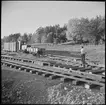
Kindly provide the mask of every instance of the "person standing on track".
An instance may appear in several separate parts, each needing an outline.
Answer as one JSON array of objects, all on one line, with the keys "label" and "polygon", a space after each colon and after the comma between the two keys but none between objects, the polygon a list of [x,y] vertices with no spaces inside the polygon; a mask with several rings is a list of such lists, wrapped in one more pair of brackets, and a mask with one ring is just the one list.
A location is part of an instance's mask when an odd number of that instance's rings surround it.
[{"label": "person standing on track", "polygon": [[38,49],[39,48],[35,48],[36,57],[37,56],[39,56]]},{"label": "person standing on track", "polygon": [[81,58],[83,67],[85,68],[85,53],[83,45],[81,48]]}]

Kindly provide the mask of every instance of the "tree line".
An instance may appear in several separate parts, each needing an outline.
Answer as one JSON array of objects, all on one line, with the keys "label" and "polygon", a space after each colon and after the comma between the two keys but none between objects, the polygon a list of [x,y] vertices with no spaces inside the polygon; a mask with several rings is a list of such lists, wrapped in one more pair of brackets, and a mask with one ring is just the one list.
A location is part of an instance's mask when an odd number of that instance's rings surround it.
[{"label": "tree line", "polygon": [[21,33],[10,34],[9,36],[3,38],[2,41],[3,42],[12,42],[20,40],[25,43],[31,43],[29,44],[34,43],[63,43],[69,41],[74,41],[74,43],[81,43],[79,44],[87,42],[88,43],[97,44],[104,43],[105,41],[105,16],[97,16],[94,18],[89,19],[87,18],[79,18],[81,19],[76,18],[70,19],[67,24],[64,24],[63,28],[62,26],[61,28],[59,24],[52,26],[40,27],[33,33],[24,33],[22,36]]},{"label": "tree line", "polygon": [[98,44],[102,42],[102,43],[105,42],[105,16],[96,16],[96,17],[91,19],[85,18],[77,19],[79,18],[74,19],[70,19],[68,22],[67,29],[67,39],[69,40],[73,40],[77,43],[82,43],[86,42],[94,44]]},{"label": "tree line", "polygon": [[35,42],[40,43],[57,43],[66,42],[67,40],[66,36],[67,26],[65,25],[62,27],[61,28],[59,24],[58,24],[54,26],[39,27],[33,35],[32,40],[33,38],[33,42],[37,43]]}]

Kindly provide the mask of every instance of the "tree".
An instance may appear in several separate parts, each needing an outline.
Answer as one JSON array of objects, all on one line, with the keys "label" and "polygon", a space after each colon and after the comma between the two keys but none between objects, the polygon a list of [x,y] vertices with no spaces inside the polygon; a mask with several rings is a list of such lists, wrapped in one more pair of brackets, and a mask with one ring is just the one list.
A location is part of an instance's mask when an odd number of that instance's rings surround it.
[{"label": "tree", "polygon": [[47,35],[45,33],[43,36],[42,34],[41,43],[47,43],[48,42],[47,39]]},{"label": "tree", "polygon": [[44,28],[43,27],[39,27],[36,31],[37,32],[34,32],[32,37],[31,40],[35,43],[41,43],[42,37],[44,33]]},{"label": "tree", "polygon": [[28,36],[28,43],[32,44],[33,43],[32,36],[33,36],[32,33],[29,33]]},{"label": "tree", "polygon": [[100,25],[102,18],[101,20],[101,16],[96,16],[95,20],[94,17],[92,20],[91,18],[90,25],[90,29],[89,33],[93,36],[95,37],[95,44],[98,44],[101,38],[100,32],[99,28],[100,30]]},{"label": "tree", "polygon": [[8,36],[3,38],[4,40],[4,42],[16,42],[21,35],[20,33],[14,33],[16,34],[11,34]]},{"label": "tree", "polygon": [[28,43],[28,37],[27,33],[23,33],[25,34],[22,36],[22,39],[24,43]]},{"label": "tree", "polygon": [[47,42],[49,43],[53,43],[53,32],[51,32],[47,34]]},{"label": "tree", "polygon": [[86,41],[97,44],[99,43],[100,39],[104,40],[105,38],[105,17],[102,18],[101,16],[96,16],[96,18],[92,18],[91,20],[88,20],[88,18],[74,19],[69,20],[67,26],[67,32],[66,36],[69,41],[70,39],[76,41],[74,42],[80,41],[78,42],[82,43]]},{"label": "tree", "polygon": [[76,36],[77,25],[78,25],[80,21],[78,20],[80,19],[74,18],[76,19],[71,19],[68,21],[67,28],[67,35],[66,36],[68,40],[71,40],[75,38]]},{"label": "tree", "polygon": [[62,31],[59,38],[61,43],[63,43],[67,41],[66,35],[66,31],[64,31],[66,30]]},{"label": "tree", "polygon": [[98,29],[99,32],[98,33],[100,34],[102,42],[103,41],[105,41],[105,19],[103,18],[100,23]]}]

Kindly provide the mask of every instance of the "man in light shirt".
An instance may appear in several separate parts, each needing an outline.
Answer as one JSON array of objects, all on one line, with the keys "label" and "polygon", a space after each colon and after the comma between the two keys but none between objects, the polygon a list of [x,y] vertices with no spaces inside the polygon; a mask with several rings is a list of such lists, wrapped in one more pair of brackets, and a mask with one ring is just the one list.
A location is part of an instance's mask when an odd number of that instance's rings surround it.
[{"label": "man in light shirt", "polygon": [[35,48],[35,49],[36,56],[40,55],[38,53],[38,48]]},{"label": "man in light shirt", "polygon": [[81,48],[81,58],[84,69],[85,67],[85,53],[83,45]]}]

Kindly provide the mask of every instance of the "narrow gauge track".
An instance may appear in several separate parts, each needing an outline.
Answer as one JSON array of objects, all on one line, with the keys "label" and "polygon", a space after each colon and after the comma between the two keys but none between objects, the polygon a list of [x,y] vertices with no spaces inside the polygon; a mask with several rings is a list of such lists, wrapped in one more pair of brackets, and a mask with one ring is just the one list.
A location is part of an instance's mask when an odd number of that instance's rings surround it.
[{"label": "narrow gauge track", "polygon": [[52,55],[60,56],[61,53],[61,56],[65,56],[68,57],[72,56],[76,58],[80,58],[81,57],[80,52],[70,51],[72,52],[68,51],[64,51],[52,50],[46,50],[45,53],[45,55],[51,54]]},{"label": "narrow gauge track", "polygon": [[[46,60],[44,60],[45,58],[44,56],[42,60],[42,57],[38,58],[31,58],[31,59],[24,57],[20,58],[22,57],[17,57],[17,60],[20,61],[21,61],[22,58],[23,60],[23,62],[27,62],[32,63],[35,61],[40,62],[45,62],[47,66],[48,65],[53,65],[54,63],[56,67],[60,66],[60,67],[64,68],[62,67],[67,68],[68,68],[68,69],[73,66],[75,70],[75,67],[78,67],[76,69],[82,65],[82,63],[80,59],[78,58],[75,59],[74,57],[68,57],[68,58],[64,56],[48,56],[50,55],[46,56]],[[105,66],[103,65],[98,65],[88,61],[87,60],[86,65],[89,67],[90,67],[92,71],[89,70],[89,68],[85,69],[81,70],[83,71],[87,71],[90,72],[94,73],[93,72],[101,74],[102,73],[105,71]],[[2,55],[3,58],[6,58],[11,57],[11,60],[16,60],[15,57],[7,55]],[[57,63],[57,62],[61,62],[62,63]],[[77,61],[74,61],[75,60]]]},{"label": "narrow gauge track", "polygon": [[[28,72],[35,73],[39,75],[39,74],[44,76],[46,76],[44,77],[49,76],[49,78],[53,79],[54,78],[61,78],[61,80],[65,80],[69,79],[73,81],[71,82],[76,85],[79,84],[83,83],[84,84],[88,84],[90,86],[94,85],[102,87],[99,89],[104,89],[105,85],[105,77],[104,75],[90,74],[86,72],[81,72],[84,70],[91,70],[91,68],[85,68],[85,69],[71,66],[72,65],[66,65],[71,67],[69,67],[67,68],[63,66],[63,68],[56,67],[56,64],[53,65],[53,64],[45,62],[32,61],[27,59],[16,58],[8,56],[2,56],[2,60],[1,62],[2,64],[6,64],[7,66],[14,67],[17,69],[23,70],[27,70],[25,71]],[[101,73],[101,69],[100,71],[99,69],[99,73]],[[105,71],[103,70],[102,70],[103,73]],[[29,62],[31,63],[28,63]]]},{"label": "narrow gauge track", "polygon": [[[79,57],[69,56],[65,56],[61,55],[63,56],[51,54],[47,54],[46,56],[45,54],[45,57],[55,61],[59,61],[63,62],[64,61],[68,63],[70,63],[71,61],[71,64],[73,60],[75,63],[74,59],[75,60],[80,64],[82,64],[80,55]],[[101,67],[105,68],[105,66],[101,64],[96,63],[98,62],[93,62],[88,59],[85,60],[88,62],[86,62],[88,66],[97,67]],[[5,55],[9,56],[10,55],[4,54],[1,55]],[[35,59],[30,59],[32,60],[36,59],[34,58]],[[37,60],[40,61],[42,60]],[[27,59],[27,58],[26,57],[26,59]],[[29,58],[28,57],[28,59],[29,59]]]}]

